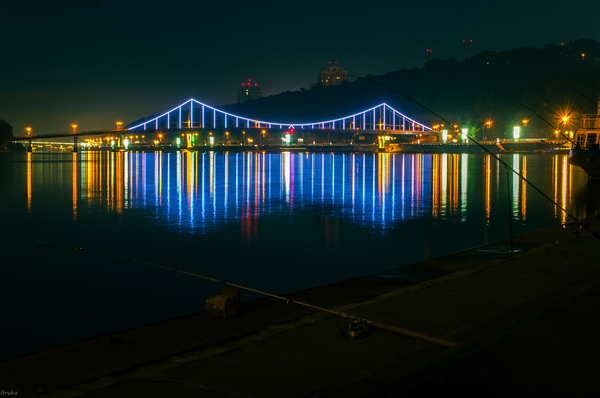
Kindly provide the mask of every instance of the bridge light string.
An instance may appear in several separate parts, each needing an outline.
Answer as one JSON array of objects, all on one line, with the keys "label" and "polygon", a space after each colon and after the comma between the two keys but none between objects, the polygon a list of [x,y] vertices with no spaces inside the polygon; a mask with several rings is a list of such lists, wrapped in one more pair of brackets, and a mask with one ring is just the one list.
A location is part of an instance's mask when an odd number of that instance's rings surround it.
[{"label": "bridge light string", "polygon": [[[574,215],[530,181],[525,178],[522,174],[518,172],[512,167],[498,156],[472,137],[468,136],[470,140],[502,164],[508,170],[516,175],[556,206],[589,232],[596,238],[600,240],[600,235],[591,229]],[[392,88],[378,82],[373,79],[368,79],[353,75],[347,75],[373,83],[396,93],[413,102],[434,115],[446,123],[453,125],[449,121],[415,100],[400,92]],[[519,103],[541,118],[539,115],[519,101],[517,101],[513,98],[501,93],[499,93]],[[553,127],[550,123],[546,122],[552,127]]]},{"label": "bridge light string", "polygon": [[[257,129],[264,125],[268,125],[270,129],[272,124],[281,125],[290,123],[283,123],[253,119],[226,112],[198,101],[193,98],[156,117],[140,124],[129,128],[126,130],[134,130],[143,126],[145,130],[147,124],[153,122],[158,126],[158,119],[162,118],[166,116],[170,124],[170,113],[177,110],[179,115],[178,128],[181,129],[181,115],[182,107],[190,103],[191,115],[193,115],[193,109],[194,103],[202,107],[202,128],[205,127],[204,119],[206,109],[213,111],[213,128],[216,128],[216,117],[217,113],[222,114],[225,119],[225,124],[227,124],[227,117],[232,117],[236,118],[236,128],[238,124],[237,120],[241,119],[246,121],[246,127],[249,128],[251,123],[257,124]],[[336,122],[345,124],[345,120],[362,115],[363,121],[363,129],[366,129],[366,115],[369,111],[373,113],[373,129],[376,129],[375,120],[375,111],[380,108],[384,115],[386,107],[395,115],[402,116],[403,120],[408,120],[425,131],[432,131],[431,128],[408,117],[386,103],[383,103],[366,110],[339,118],[329,120],[304,123],[293,123],[292,125],[298,128],[314,128],[315,125],[320,125],[324,129],[326,124],[331,124],[333,129]]]}]

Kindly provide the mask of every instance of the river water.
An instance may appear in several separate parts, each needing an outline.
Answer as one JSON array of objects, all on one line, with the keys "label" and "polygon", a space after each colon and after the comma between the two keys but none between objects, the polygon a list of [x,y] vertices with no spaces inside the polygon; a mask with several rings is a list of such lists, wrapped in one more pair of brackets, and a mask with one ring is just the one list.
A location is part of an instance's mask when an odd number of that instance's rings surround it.
[{"label": "river water", "polygon": [[[73,153],[0,153],[2,255],[0,300],[3,304],[0,358],[5,358],[206,309],[203,301],[222,285],[132,262],[92,254],[94,252],[155,263],[278,294],[285,293],[383,271],[506,238],[509,233],[509,216],[516,235],[569,220],[559,208],[513,174],[507,179],[505,168],[488,155],[257,153],[146,153],[83,152]],[[587,174],[569,165],[565,155],[511,154],[502,158],[556,202],[580,217],[585,217],[587,198]],[[243,291],[243,301],[260,297]],[[593,195],[599,187],[590,185]],[[589,214],[598,214],[597,205]]]}]

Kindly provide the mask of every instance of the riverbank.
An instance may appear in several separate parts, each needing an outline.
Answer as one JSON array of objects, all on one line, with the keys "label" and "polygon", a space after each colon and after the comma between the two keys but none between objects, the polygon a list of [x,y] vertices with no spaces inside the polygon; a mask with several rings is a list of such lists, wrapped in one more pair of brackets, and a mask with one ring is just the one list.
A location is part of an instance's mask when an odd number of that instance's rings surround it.
[{"label": "riverbank", "polygon": [[[18,392],[18,396],[76,397],[185,396],[220,397],[281,397],[370,396],[375,397],[444,395],[449,396],[594,396],[598,391],[596,378],[600,368],[594,359],[600,352],[598,342],[600,288],[599,243],[588,233],[568,224],[527,233],[514,239],[518,253],[511,257],[506,241],[380,273],[290,294],[291,299],[355,315],[458,343],[451,349],[373,327],[365,339],[349,339],[340,333],[340,317],[270,298],[243,303],[238,316],[220,320],[202,312],[75,343],[0,362],[0,389]],[[590,228],[599,232],[600,223],[597,218],[590,220]]]},{"label": "riverbank", "polygon": [[[496,153],[569,153],[562,148],[563,141],[537,141],[511,142],[481,141],[480,146],[472,143],[449,143],[435,142],[413,143],[395,143],[386,145],[385,149],[380,149],[376,143],[368,144],[356,144],[334,143],[330,145],[320,144],[294,144],[289,146],[285,145],[239,145],[198,145],[187,148],[175,145],[152,146],[148,145],[130,145],[127,151],[132,152],[156,152],[175,153],[180,151],[199,152],[203,153],[210,152],[222,153],[227,152],[237,153],[244,152],[300,152],[333,153],[375,153],[379,152],[390,153],[459,154],[474,154],[491,152]],[[33,152],[59,152],[58,148],[65,151],[72,151],[72,146],[59,148],[50,144],[46,145],[33,145]],[[80,151],[104,152],[125,151],[124,149],[113,149],[109,147],[81,147]]]}]

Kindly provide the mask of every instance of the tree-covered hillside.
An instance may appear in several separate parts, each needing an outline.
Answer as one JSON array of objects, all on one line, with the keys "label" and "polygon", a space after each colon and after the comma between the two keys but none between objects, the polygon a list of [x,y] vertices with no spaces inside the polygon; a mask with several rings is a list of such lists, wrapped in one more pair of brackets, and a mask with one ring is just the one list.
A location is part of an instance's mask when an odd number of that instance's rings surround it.
[{"label": "tree-covered hillside", "polygon": [[428,111],[381,85],[389,87],[406,95],[453,123],[465,127],[481,128],[486,120],[493,120],[492,129],[486,133],[487,138],[506,137],[525,119],[531,120],[524,132],[524,136],[535,137],[552,136],[553,129],[519,103],[523,103],[551,123],[556,125],[558,113],[565,111],[591,113],[596,113],[595,103],[600,93],[600,44],[593,40],[581,40],[564,45],[546,45],[543,49],[521,48],[503,52],[484,51],[465,61],[433,59],[427,62],[423,68],[404,69],[377,76],[371,76],[378,84],[360,79],[334,87],[319,87],[310,91],[287,92],[253,101],[225,106],[220,109],[240,115],[275,121],[306,122],[340,117],[385,102],[415,119],[430,125],[445,123]]}]

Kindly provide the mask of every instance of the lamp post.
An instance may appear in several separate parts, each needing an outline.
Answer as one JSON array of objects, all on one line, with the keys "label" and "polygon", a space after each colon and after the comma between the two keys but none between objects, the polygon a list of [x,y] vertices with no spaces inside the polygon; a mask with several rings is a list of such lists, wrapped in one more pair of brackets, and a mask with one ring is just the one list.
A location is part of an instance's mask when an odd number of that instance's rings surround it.
[{"label": "lamp post", "polygon": [[525,128],[527,125],[529,121],[529,119],[523,119],[521,122],[521,128],[520,137],[522,137],[524,136]]},{"label": "lamp post", "polygon": [[[566,132],[567,124],[569,123],[570,117],[569,115],[564,115],[562,118],[562,122],[563,126],[562,128],[563,136],[566,136]],[[560,131],[559,130],[556,135],[556,136],[557,141],[560,133]]]},{"label": "lamp post", "polygon": [[118,121],[116,122],[117,128],[117,130],[121,130],[122,128],[123,122]]},{"label": "lamp post", "polygon": [[73,130],[74,135],[74,139],[73,152],[77,152],[77,148],[78,142],[76,132],[77,134],[77,124],[72,124],[71,126]]},{"label": "lamp post", "polygon": [[491,120],[489,120],[485,122],[483,126],[483,138],[484,142],[486,139],[485,130],[486,125],[488,129],[488,135],[490,132],[491,126],[493,123],[493,121]]},{"label": "lamp post", "polygon": [[25,130],[27,131],[27,135],[30,136],[31,134],[30,135],[32,128],[30,127],[26,127]]}]

